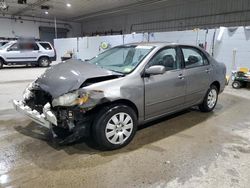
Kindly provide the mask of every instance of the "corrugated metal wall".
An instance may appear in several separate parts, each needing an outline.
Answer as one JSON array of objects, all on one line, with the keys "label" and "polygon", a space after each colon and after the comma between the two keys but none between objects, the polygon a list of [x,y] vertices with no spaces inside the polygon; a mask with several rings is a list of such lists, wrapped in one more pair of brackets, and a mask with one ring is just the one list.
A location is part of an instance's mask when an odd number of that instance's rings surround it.
[{"label": "corrugated metal wall", "polygon": [[139,10],[132,10],[128,13],[124,13],[119,15],[106,16],[102,18],[93,18],[90,20],[85,20],[83,23],[83,29],[84,33],[89,34],[96,32],[101,32],[113,30],[121,30],[125,33],[140,32],[172,31],[180,30],[184,30],[196,28],[212,28],[220,26],[241,26],[250,25],[250,0],[170,0],[148,7],[144,7]]}]

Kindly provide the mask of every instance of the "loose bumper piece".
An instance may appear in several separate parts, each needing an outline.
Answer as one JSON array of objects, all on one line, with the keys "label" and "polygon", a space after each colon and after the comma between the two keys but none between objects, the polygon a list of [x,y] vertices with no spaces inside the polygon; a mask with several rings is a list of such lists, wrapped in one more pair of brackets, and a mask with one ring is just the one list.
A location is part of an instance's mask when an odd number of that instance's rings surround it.
[{"label": "loose bumper piece", "polygon": [[50,109],[50,105],[49,103],[45,105],[43,110],[43,114],[41,114],[37,111],[36,110],[32,110],[29,106],[25,105],[22,101],[13,100],[13,105],[16,110],[21,113],[25,115],[37,123],[47,128],[50,128],[51,126],[51,124],[57,125],[57,119],[56,117]]}]

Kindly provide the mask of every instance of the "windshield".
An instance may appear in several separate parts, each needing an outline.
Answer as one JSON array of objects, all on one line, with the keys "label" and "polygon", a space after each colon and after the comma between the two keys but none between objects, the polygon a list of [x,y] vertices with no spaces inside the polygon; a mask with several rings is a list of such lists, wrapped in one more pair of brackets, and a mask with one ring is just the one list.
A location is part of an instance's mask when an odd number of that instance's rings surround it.
[{"label": "windshield", "polygon": [[127,74],[133,71],[146,56],[151,52],[154,47],[152,46],[129,45],[124,45],[126,46],[121,46],[113,48],[102,53],[89,61],[91,63],[106,69],[125,74]]}]

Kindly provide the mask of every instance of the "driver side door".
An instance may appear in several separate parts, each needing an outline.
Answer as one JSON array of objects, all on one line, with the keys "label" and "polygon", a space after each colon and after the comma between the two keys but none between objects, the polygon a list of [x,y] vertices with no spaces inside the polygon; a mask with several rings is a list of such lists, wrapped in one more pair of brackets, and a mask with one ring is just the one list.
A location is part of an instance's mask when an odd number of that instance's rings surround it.
[{"label": "driver side door", "polygon": [[172,47],[167,47],[158,51],[149,62],[145,69],[151,66],[157,65],[161,65],[165,66],[166,70],[165,74],[157,75],[152,75],[144,77],[145,93],[145,118],[146,120],[163,115],[176,111],[182,108],[184,104],[185,91],[186,81],[183,75],[183,71],[181,61],[182,63],[181,56],[181,52],[178,48]]},{"label": "driver side door", "polygon": [[18,62],[23,61],[23,57],[24,57],[22,53],[21,52],[20,46],[18,42],[17,42],[13,44],[6,50],[5,57],[7,62]]}]

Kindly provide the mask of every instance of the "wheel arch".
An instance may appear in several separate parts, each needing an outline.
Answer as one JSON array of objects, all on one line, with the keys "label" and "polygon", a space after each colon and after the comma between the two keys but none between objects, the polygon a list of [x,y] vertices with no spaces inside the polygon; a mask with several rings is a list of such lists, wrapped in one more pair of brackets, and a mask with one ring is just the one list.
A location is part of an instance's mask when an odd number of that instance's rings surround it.
[{"label": "wheel arch", "polygon": [[99,110],[103,107],[107,106],[108,105],[116,104],[125,105],[131,107],[135,112],[138,119],[139,115],[139,112],[137,107],[134,103],[127,99],[118,99],[113,101],[107,102],[106,102],[95,107],[97,108],[94,109]]},{"label": "wheel arch", "polygon": [[38,62],[41,58],[45,58],[43,57],[50,59],[48,55],[42,55],[38,57]]},{"label": "wheel arch", "polygon": [[219,82],[218,81],[214,81],[210,86],[214,85],[217,89],[218,91],[219,93],[220,91],[220,87],[221,87]]}]

